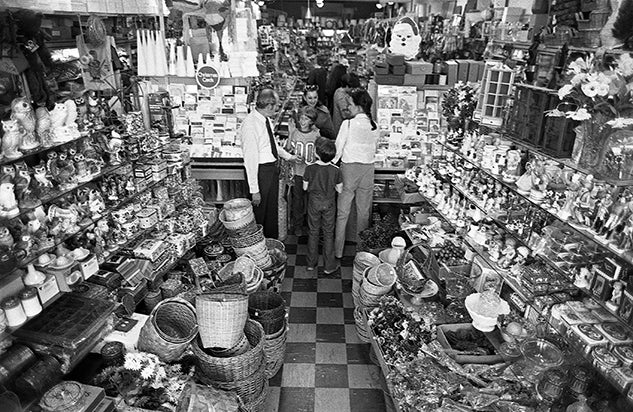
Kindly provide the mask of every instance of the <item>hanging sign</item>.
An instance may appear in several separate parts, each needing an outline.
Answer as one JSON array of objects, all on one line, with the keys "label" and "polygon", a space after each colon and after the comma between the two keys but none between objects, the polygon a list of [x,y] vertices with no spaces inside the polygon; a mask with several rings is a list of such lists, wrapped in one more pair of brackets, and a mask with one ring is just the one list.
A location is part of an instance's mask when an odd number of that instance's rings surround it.
[{"label": "hanging sign", "polygon": [[196,71],[196,81],[200,87],[208,89],[212,89],[218,86],[220,82],[220,76],[218,71],[215,67],[208,65],[201,65]]}]

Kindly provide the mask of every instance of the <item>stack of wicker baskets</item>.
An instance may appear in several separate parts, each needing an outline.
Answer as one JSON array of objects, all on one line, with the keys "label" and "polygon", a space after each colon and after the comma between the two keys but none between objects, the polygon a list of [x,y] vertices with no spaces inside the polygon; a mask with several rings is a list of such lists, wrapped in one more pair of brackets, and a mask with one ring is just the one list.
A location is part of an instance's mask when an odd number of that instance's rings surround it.
[{"label": "stack of wicker baskets", "polygon": [[275,376],[283,364],[286,350],[287,330],[287,314],[285,300],[277,293],[269,291],[265,292],[258,292],[249,296],[249,314],[252,319],[257,321],[261,324],[265,334],[264,348],[264,352],[266,360],[266,376],[269,378]]},{"label": "stack of wicker baskets", "polygon": [[233,391],[238,394],[240,401],[240,411],[249,412],[262,412],[266,399],[268,383],[266,376],[266,362],[263,349],[265,340],[263,328],[259,323],[248,319],[243,330],[246,342],[246,350],[239,349],[239,352],[230,354],[213,352],[203,347],[202,339],[195,339],[191,348],[196,358],[196,370],[197,378],[201,383],[221,389]]},{"label": "stack of wicker baskets", "polygon": [[[383,265],[378,257],[368,252],[358,252],[354,260],[353,269],[352,297],[355,305],[354,316],[357,333],[360,339],[365,342],[370,342],[370,334],[368,330],[364,313],[365,309],[370,309],[378,305],[380,298],[391,290],[391,286],[375,284],[378,283],[377,268]],[[371,271],[372,275],[372,281],[367,280]],[[386,270],[387,266],[382,268]]]},{"label": "stack of wicker baskets", "polygon": [[227,201],[219,215],[220,220],[226,228],[231,244],[238,256],[247,255],[256,262],[257,266],[262,269],[270,267],[272,262],[266,243],[262,226],[256,224],[252,206],[248,199],[240,198]]}]

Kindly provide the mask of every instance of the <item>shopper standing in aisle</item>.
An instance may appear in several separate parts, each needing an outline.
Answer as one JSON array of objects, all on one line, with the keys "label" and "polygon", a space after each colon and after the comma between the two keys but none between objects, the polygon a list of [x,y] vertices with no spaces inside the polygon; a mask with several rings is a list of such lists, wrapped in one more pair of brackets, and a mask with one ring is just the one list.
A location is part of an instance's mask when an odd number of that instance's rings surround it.
[{"label": "shopper standing in aisle", "polygon": [[305,87],[304,98],[305,106],[315,109],[317,113],[317,118],[315,122],[316,129],[319,129],[321,135],[332,139],[335,137],[333,123],[328,108],[319,100],[318,93],[318,86],[307,86]]},{"label": "shopper standing in aisle", "polygon": [[319,135],[319,131],[314,125],[317,118],[317,111],[313,108],[305,106],[299,110],[298,119],[295,123],[293,118],[289,123],[289,138],[287,144],[287,148],[298,157],[299,162],[294,166],[294,178],[291,201],[292,207],[291,218],[294,228],[294,232],[296,236],[304,236],[306,233],[305,229],[306,223],[306,196],[303,187],[303,178],[306,166],[315,161],[315,143]]},{"label": "shopper standing in aisle", "polygon": [[318,100],[321,102],[326,102],[326,96],[325,92],[328,73],[328,59],[327,55],[318,55],[316,58],[316,63],[314,68],[310,72],[306,84],[309,85],[318,86],[317,92],[318,96]]},{"label": "shopper standing in aisle", "polygon": [[328,75],[325,90],[326,99],[325,103],[329,111],[332,112],[333,108],[333,100],[334,94],[338,88],[342,86],[342,78],[347,72],[347,67],[339,63],[332,66]]},{"label": "shopper standing in aisle", "polygon": [[336,216],[336,192],[341,193],[343,184],[342,175],[340,169],[331,163],[336,154],[336,145],[331,139],[319,138],[316,144],[316,162],[306,167],[303,180],[303,188],[308,191],[308,221],[309,229],[307,267],[307,271],[313,271],[318,263],[318,256],[319,232],[323,230],[323,252],[324,274],[330,275],[338,271],[340,267],[337,263],[334,252],[334,235]]},{"label": "shopper standing in aisle", "polygon": [[374,161],[379,135],[379,131],[372,117],[371,110],[373,101],[367,91],[362,89],[355,89],[350,92],[351,102],[348,107],[351,119],[343,121],[336,140],[336,156],[333,162],[341,161],[340,167],[343,178],[343,190],[338,199],[338,205],[335,240],[335,253],[337,258],[342,258],[345,241],[345,234],[351,208],[352,202],[356,203],[357,220],[356,224],[358,233],[368,227],[371,213],[373,195],[374,175]]},{"label": "shopper standing in aisle", "polygon": [[264,89],[257,95],[256,108],[246,116],[240,129],[246,175],[253,203],[255,216],[257,223],[262,224],[264,229],[264,235],[268,238],[278,238],[278,218],[279,168],[279,158],[294,162],[298,161],[297,157],[290,154],[278,145],[274,136],[271,121],[275,116],[280,108],[279,97],[272,89]]},{"label": "shopper standing in aisle", "polygon": [[334,94],[333,99],[333,104],[332,117],[334,128],[334,136],[338,135],[343,120],[349,119],[348,105],[352,101],[348,93],[352,89],[360,87],[359,77],[352,73],[346,73],[342,78],[341,83],[341,87],[338,88]]}]

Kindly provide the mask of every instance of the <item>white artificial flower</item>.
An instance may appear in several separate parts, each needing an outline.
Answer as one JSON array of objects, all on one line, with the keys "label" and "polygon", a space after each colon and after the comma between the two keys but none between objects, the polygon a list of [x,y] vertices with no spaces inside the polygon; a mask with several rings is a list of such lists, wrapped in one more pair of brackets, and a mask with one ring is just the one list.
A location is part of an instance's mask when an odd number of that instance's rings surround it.
[{"label": "white artificial flower", "polygon": [[563,117],[566,115],[565,112],[562,111],[557,108],[551,110],[546,112],[546,116],[551,117]]},{"label": "white artificial flower", "polygon": [[607,125],[617,129],[628,127],[633,125],[633,118],[623,118],[619,117],[614,119],[607,122]]},{"label": "white artificial flower", "polygon": [[589,81],[581,86],[581,88],[583,92],[587,97],[594,98],[598,93],[600,85],[598,82],[593,81]]},{"label": "white artificial flower", "polygon": [[569,64],[568,69],[569,72],[577,74],[587,70],[589,66],[588,62],[581,58],[577,58],[577,59]]},{"label": "white artificial flower", "polygon": [[558,90],[558,96],[560,100],[562,100],[572,92],[574,88],[573,85],[569,84],[567,84],[563,86]]},{"label": "white artificial flower", "polygon": [[141,372],[141,377],[144,379],[148,379],[152,377],[154,371],[152,367],[150,366],[148,366],[144,368],[143,369]]},{"label": "white artificial flower", "polygon": [[591,119],[591,115],[585,108],[581,108],[574,112],[567,112],[566,117],[579,121],[587,120]]},{"label": "white artificial flower", "polygon": [[618,68],[624,77],[627,77],[633,75],[633,58],[627,53],[623,53],[625,54],[621,54],[618,60]]},{"label": "white artificial flower", "polygon": [[585,73],[578,73],[574,75],[570,81],[571,85],[576,86],[580,84],[587,79],[587,74]]},{"label": "white artificial flower", "polygon": [[131,370],[137,371],[141,369],[142,367],[141,359],[135,354],[133,353],[127,353],[125,359],[124,368]]}]

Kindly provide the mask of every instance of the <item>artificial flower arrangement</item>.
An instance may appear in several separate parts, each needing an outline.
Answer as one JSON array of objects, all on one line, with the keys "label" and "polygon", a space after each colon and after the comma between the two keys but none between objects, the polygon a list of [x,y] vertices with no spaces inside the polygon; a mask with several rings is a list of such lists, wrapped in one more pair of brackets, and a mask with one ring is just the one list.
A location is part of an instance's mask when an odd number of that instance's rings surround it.
[{"label": "artificial flower arrangement", "polygon": [[479,96],[479,83],[465,83],[460,81],[452,88],[447,91],[442,100],[442,110],[443,116],[447,119],[450,130],[459,131],[460,136],[464,134],[467,128],[467,121],[471,119],[476,108]]},{"label": "artificial flower arrangement", "polygon": [[610,60],[589,57],[584,59],[579,58],[569,64],[567,72],[568,81],[558,91],[558,96],[561,102],[556,108],[547,113],[548,116],[562,116],[581,123],[576,129],[576,138],[572,158],[579,166],[586,168],[592,173],[606,177],[624,178],[627,161],[628,155],[622,155],[621,151],[629,145],[628,137],[616,136],[613,144],[620,147],[613,150],[607,142],[613,133],[633,126],[633,58],[627,52],[616,59]]},{"label": "artificial flower arrangement", "polygon": [[633,119],[629,116],[633,115],[633,107],[631,103],[633,84],[633,57],[626,53],[621,55],[611,64],[606,64],[601,60],[591,57],[585,59],[579,58],[569,64],[567,72],[569,79],[558,91],[558,97],[564,103],[572,103],[572,107],[568,110],[560,110],[560,106],[547,114],[550,116],[564,116],[573,120],[581,121],[588,120],[601,116],[610,119],[607,123],[614,128],[621,128],[633,125]]},{"label": "artificial flower arrangement", "polygon": [[121,396],[127,406],[155,411],[175,411],[182,393],[188,381],[193,375],[193,368],[186,372],[180,364],[167,365],[159,360],[158,356],[150,353],[139,352],[126,354],[123,366],[114,366],[104,369],[94,380],[95,384],[104,388],[108,396],[116,397]]}]

